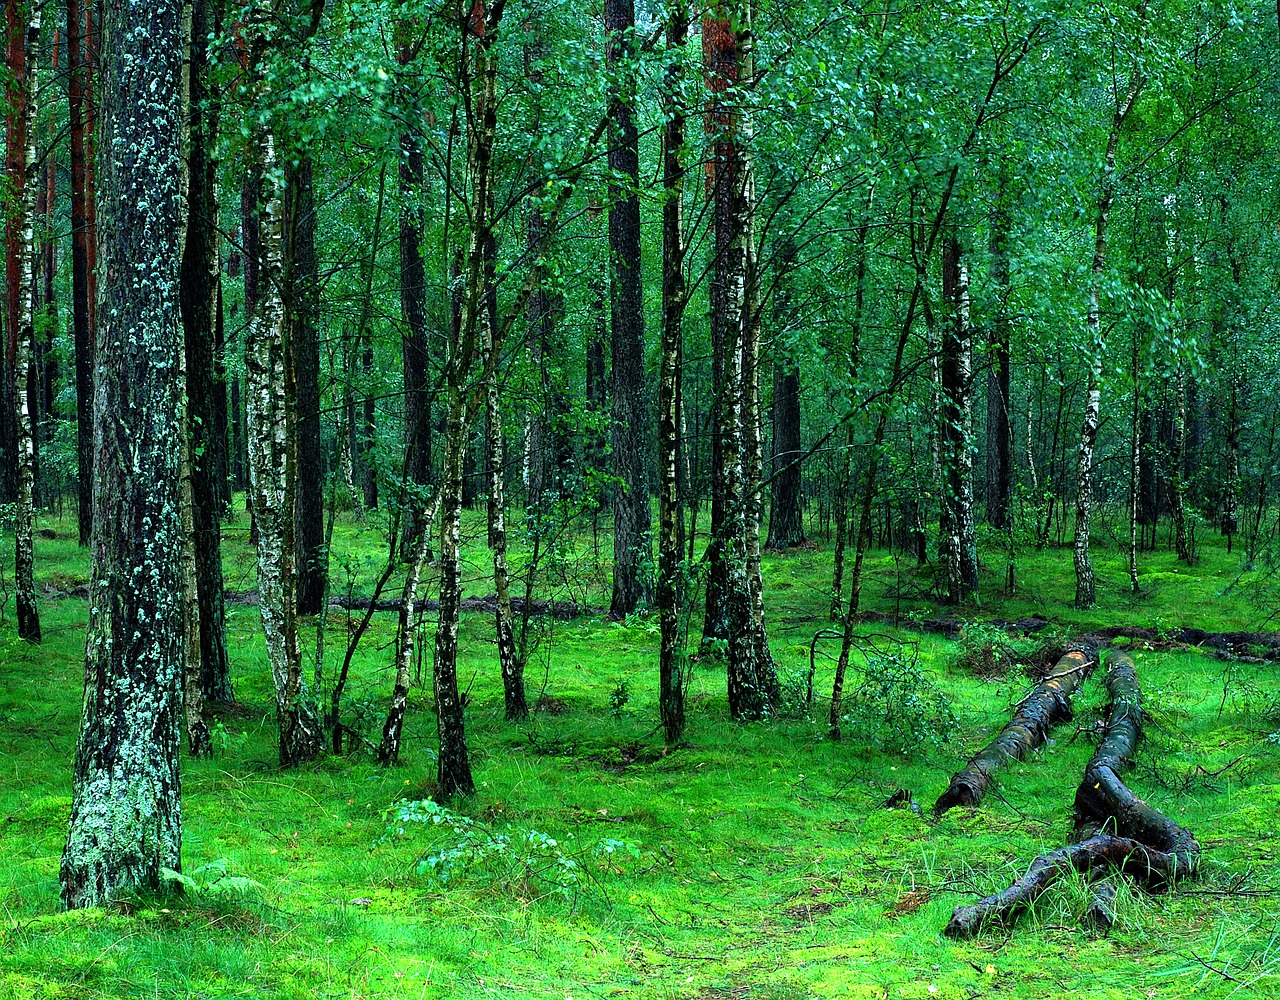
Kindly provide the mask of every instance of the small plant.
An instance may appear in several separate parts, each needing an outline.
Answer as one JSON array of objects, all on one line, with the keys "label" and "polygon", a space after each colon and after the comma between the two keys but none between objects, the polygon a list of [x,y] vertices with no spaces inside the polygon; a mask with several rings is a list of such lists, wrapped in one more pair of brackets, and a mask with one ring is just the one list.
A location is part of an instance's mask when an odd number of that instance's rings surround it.
[{"label": "small plant", "polygon": [[249,734],[245,732],[234,733],[228,729],[223,720],[218,719],[214,724],[210,733],[211,744],[220,754],[225,754],[233,750],[240,750],[248,742]]},{"label": "small plant", "polygon": [[210,896],[241,895],[265,889],[263,884],[251,878],[229,874],[227,859],[217,859],[184,873],[168,868],[161,868],[162,881],[173,889],[196,895]]},{"label": "small plant", "polygon": [[416,867],[418,874],[427,876],[443,888],[465,874],[487,874],[505,887],[516,886],[521,892],[530,894],[538,889],[570,899],[583,887],[583,874],[591,875],[582,863],[589,858],[604,861],[621,852],[638,858],[640,849],[634,844],[604,837],[593,845],[571,850],[557,839],[535,829],[511,826],[491,827],[428,799],[400,802],[388,810],[389,826],[374,846],[408,836],[407,829],[414,824],[447,832],[444,842],[418,857]]},{"label": "small plant", "polygon": [[615,718],[619,718],[630,699],[628,685],[626,679],[619,679],[609,697],[610,712]]},{"label": "small plant", "polygon": [[883,648],[866,658],[862,680],[847,699],[845,720],[884,750],[910,754],[925,746],[939,747],[945,743],[957,725],[957,717],[948,699],[923,671],[916,655],[904,649],[898,652]]}]

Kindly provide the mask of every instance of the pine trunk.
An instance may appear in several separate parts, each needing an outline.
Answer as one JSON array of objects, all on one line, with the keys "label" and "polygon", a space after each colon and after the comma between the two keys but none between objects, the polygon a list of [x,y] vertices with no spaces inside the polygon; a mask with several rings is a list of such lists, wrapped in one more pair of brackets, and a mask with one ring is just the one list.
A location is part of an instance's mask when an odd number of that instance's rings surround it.
[{"label": "pine trunk", "polygon": [[1008,249],[1012,220],[1009,204],[1011,182],[1002,170],[996,203],[992,212],[990,243],[990,277],[997,299],[997,312],[991,323],[989,344],[991,361],[987,382],[987,520],[992,527],[1003,530],[1010,529],[1012,520],[1011,506],[1014,485],[1012,399],[1011,326],[1005,307],[1010,283]]},{"label": "pine trunk", "polygon": [[217,138],[217,119],[209,98],[207,38],[211,28],[207,0],[193,0],[190,5],[191,21],[187,163],[187,218],[181,275],[180,306],[185,345],[186,382],[195,575],[199,606],[199,642],[200,688],[206,700],[225,704],[233,701],[226,641],[221,550],[221,517],[224,490],[217,471],[218,435],[216,395],[221,391],[216,369],[217,293],[220,271],[216,169],[213,153]]},{"label": "pine trunk", "polygon": [[609,73],[617,78],[608,164],[614,179],[609,212],[609,240],[612,264],[612,363],[613,385],[611,436],[614,477],[614,575],[610,614],[619,619],[652,599],[651,512],[644,458],[644,430],[647,425],[644,378],[644,308],[641,281],[641,221],[639,197],[638,131],[635,122],[634,39],[635,17],[633,0],[605,0],[606,58]]},{"label": "pine trunk", "polygon": [[319,614],[327,568],[325,551],[323,501],[325,474],[322,442],[319,347],[319,279],[316,246],[316,212],[312,161],[306,153],[297,153],[284,168],[286,204],[283,235],[285,316],[287,331],[286,384],[292,387],[294,403],[289,417],[296,440],[294,499],[294,539],[298,614]]},{"label": "pine trunk", "polygon": [[[174,377],[182,362],[182,334],[176,306],[180,256],[180,95],[182,9],[177,0],[119,0],[108,6],[103,86],[101,172],[103,192],[102,259],[106,273],[133,277],[104,283],[95,380],[94,526],[83,718],[76,754],[71,822],[61,865],[62,899],[69,908],[104,905],[122,893],[161,888],[164,869],[180,870],[181,824],[179,779],[182,653],[180,469],[182,386]],[[146,157],[126,157],[125,150],[148,149]]]}]

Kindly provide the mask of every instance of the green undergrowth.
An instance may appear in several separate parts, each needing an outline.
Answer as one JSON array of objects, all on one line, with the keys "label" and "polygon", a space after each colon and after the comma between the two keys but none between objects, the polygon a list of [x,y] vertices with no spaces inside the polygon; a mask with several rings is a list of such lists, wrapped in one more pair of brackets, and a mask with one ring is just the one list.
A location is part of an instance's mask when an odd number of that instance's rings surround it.
[{"label": "green undergrowth", "polygon": [[[1136,659],[1151,720],[1130,780],[1133,789],[1198,834],[1205,851],[1202,876],[1162,896],[1120,882],[1114,931],[1098,937],[1080,927],[1090,894],[1081,879],[1067,879],[1014,927],[959,944],[940,936],[952,908],[1009,883],[1035,854],[1070,837],[1072,794],[1090,753],[1105,694],[1097,677],[1080,692],[1075,721],[1055,731],[1053,744],[1007,771],[981,810],[954,810],[939,822],[882,803],[898,788],[910,789],[926,813],[956,767],[997,730],[1030,683],[1021,665],[1036,644],[1020,645],[1003,669],[976,674],[963,644],[878,626],[950,713],[912,739],[896,739],[866,660],[856,661],[847,691],[865,688],[839,742],[825,736],[834,643],[819,643],[812,711],[756,725],[728,723],[723,668],[710,658],[691,665],[688,743],[668,751],[656,729],[656,621],[641,616],[620,624],[591,616],[544,624],[527,676],[531,699],[542,705],[525,724],[505,724],[490,617],[464,616],[460,668],[478,793],[441,810],[431,805],[434,729],[429,682],[412,689],[401,768],[379,769],[364,750],[284,773],[275,766],[272,702],[255,607],[230,605],[228,623],[238,704],[218,718],[213,759],[183,761],[184,870],[183,891],[67,914],[58,905],[57,871],[71,799],[71,761],[79,715],[86,602],[62,597],[41,602],[46,641],[38,650],[17,642],[10,613],[0,637],[0,998],[227,997],[611,997],[783,1000],[814,997],[1264,997],[1280,995],[1280,748],[1269,742],[1280,679],[1274,665],[1227,664],[1192,651],[1138,649]],[[1122,558],[1099,554],[1101,609],[1086,616],[1069,611],[1070,552],[1058,549],[1026,557],[1023,596],[1000,599],[992,576],[985,608],[963,610],[968,617],[1048,615],[1059,638],[1083,622],[1249,629],[1263,619],[1238,577],[1240,560],[1204,542],[1202,565],[1183,573],[1161,553],[1144,557],[1150,573],[1167,574],[1131,606]],[[813,634],[823,627],[830,551],[802,549],[767,560],[773,650],[786,677],[805,676]],[[346,714],[375,739],[390,691],[394,616],[380,613],[356,660]],[[37,541],[42,581],[67,591],[88,571],[72,537]],[[340,560],[379,560],[374,529],[344,520],[336,533]],[[900,582],[892,556],[871,559],[873,608],[892,611]],[[228,550],[228,587],[252,589],[252,558],[235,536]],[[329,672],[347,629],[345,613],[329,615]],[[926,597],[902,598],[902,612],[936,613]],[[484,593],[478,557],[468,593]]]}]

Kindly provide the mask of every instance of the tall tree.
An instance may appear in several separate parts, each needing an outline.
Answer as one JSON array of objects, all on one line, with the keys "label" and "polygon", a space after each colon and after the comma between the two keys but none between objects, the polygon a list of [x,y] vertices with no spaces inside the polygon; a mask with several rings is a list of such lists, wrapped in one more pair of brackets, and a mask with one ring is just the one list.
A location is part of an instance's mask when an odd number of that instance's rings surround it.
[{"label": "tall tree", "polygon": [[1143,88],[1144,79],[1139,69],[1134,68],[1125,91],[1115,93],[1115,105],[1103,161],[1095,212],[1094,245],[1086,313],[1089,366],[1087,373],[1085,413],[1081,431],[1077,462],[1075,535],[1073,553],[1076,582],[1075,607],[1082,610],[1093,607],[1095,600],[1095,580],[1090,551],[1090,525],[1092,510],[1094,448],[1100,417],[1101,379],[1105,353],[1105,335],[1101,320],[1100,298],[1102,282],[1106,267],[1108,222],[1115,195],[1116,155],[1121,131]]},{"label": "tall tree", "polygon": [[180,430],[183,387],[172,375],[181,368],[183,343],[176,303],[179,270],[182,5],[178,0],[114,0],[106,8],[99,179],[103,190],[100,258],[113,280],[102,284],[102,324],[96,344],[94,506],[99,515],[94,524],[83,717],[76,755],[70,829],[61,864],[62,899],[68,907],[103,905],[122,892],[160,887],[163,868],[181,870],[180,758],[181,602]]},{"label": "tall tree", "polygon": [[785,549],[805,542],[801,502],[802,498],[800,370],[797,357],[781,344],[781,332],[790,322],[790,299],[787,288],[790,271],[795,268],[796,248],[794,239],[786,238],[778,250],[778,277],[774,311],[775,323],[774,374],[772,412],[773,441],[772,460],[772,484],[768,539],[769,548]]},{"label": "tall tree", "polygon": [[[327,565],[325,550],[323,504],[325,475],[321,418],[319,325],[320,321],[320,283],[316,242],[317,223],[313,157],[308,150],[293,151],[284,167],[285,182],[284,241],[284,297],[287,346],[286,378],[294,396],[293,421],[296,438],[294,505],[294,535],[298,614],[319,614]],[[310,42],[309,34],[301,42],[303,46]]]},{"label": "tall tree", "polygon": [[668,61],[663,74],[662,97],[665,124],[662,137],[664,197],[662,221],[663,243],[663,313],[659,397],[659,568],[656,593],[660,624],[660,712],[666,743],[678,742],[684,733],[684,638],[681,626],[683,544],[680,529],[683,517],[679,488],[680,432],[683,368],[683,323],[687,297],[682,206],[684,179],[685,114],[681,92],[684,50],[688,39],[689,17],[687,0],[666,0],[666,41]]},{"label": "tall tree", "polygon": [[423,256],[424,207],[424,168],[422,144],[416,128],[422,117],[412,85],[407,76],[415,54],[415,46],[407,20],[396,24],[400,36],[397,55],[406,110],[404,128],[400,135],[399,184],[400,192],[399,233],[400,301],[404,330],[401,340],[404,384],[405,444],[404,477],[406,494],[402,557],[412,559],[420,533],[429,529],[422,523],[427,501],[425,493],[431,479],[431,405],[429,359],[426,324],[426,274]]},{"label": "tall tree", "polygon": [[651,511],[643,455],[646,412],[644,377],[644,308],[641,281],[641,218],[640,214],[638,132],[635,120],[635,13],[633,0],[605,0],[606,64],[614,86],[608,162],[613,179],[609,212],[609,236],[612,284],[612,367],[613,385],[611,435],[614,478],[614,575],[610,614],[619,618],[652,598]]},{"label": "tall tree", "polygon": [[216,366],[217,307],[221,265],[218,243],[217,165],[213,155],[218,129],[217,105],[211,98],[207,39],[212,27],[207,0],[190,0],[191,39],[189,44],[185,245],[181,265],[180,306],[185,345],[186,384],[191,463],[190,476],[196,585],[199,607],[199,654],[201,691],[207,700],[226,704],[233,700],[226,643],[221,542],[223,491],[216,464],[218,447],[217,396],[220,389]]},{"label": "tall tree", "polygon": [[34,524],[35,450],[31,365],[35,335],[33,310],[36,254],[35,207],[37,186],[35,141],[36,59],[40,28],[40,7],[33,2],[6,0],[8,88],[6,94],[9,110],[6,120],[6,179],[10,200],[5,237],[7,305],[7,370],[13,374],[13,395],[6,400],[13,423],[16,466],[15,582],[18,635],[29,642],[40,642],[41,634],[34,578],[33,528]]},{"label": "tall tree", "polygon": [[995,312],[989,323],[989,341],[990,361],[987,378],[986,512],[988,523],[996,529],[1010,528],[1014,475],[1013,456],[1011,323],[1008,315],[1007,298],[1010,284],[1009,243],[1012,224],[1011,202],[1013,185],[1008,165],[1002,161],[997,178],[997,189],[991,212],[989,248],[990,254],[989,274],[995,298]]},{"label": "tall tree", "polygon": [[939,372],[942,392],[941,427],[943,481],[944,541],[947,599],[953,603],[979,598],[978,562],[973,507],[972,388],[972,337],[970,323],[969,285],[968,271],[958,236],[952,232],[944,243],[942,272],[944,292],[950,310],[941,340]]}]

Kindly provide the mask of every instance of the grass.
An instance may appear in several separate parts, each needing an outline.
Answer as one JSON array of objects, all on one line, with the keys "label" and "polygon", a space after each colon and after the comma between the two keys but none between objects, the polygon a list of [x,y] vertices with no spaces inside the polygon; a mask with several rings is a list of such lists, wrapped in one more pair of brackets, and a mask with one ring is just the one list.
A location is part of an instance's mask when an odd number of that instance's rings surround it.
[{"label": "grass", "polygon": [[[444,884],[417,863],[458,846],[450,824],[406,828],[386,841],[389,808],[429,791],[435,731],[428,687],[412,691],[402,768],[378,769],[364,752],[284,773],[275,768],[273,705],[255,608],[231,605],[228,620],[238,705],[219,720],[215,758],[184,761],[184,869],[201,883],[216,878],[211,862],[255,884],[122,902],[108,909],[61,913],[56,875],[69,809],[82,668],[85,601],[71,597],[43,600],[44,646],[31,649],[13,637],[11,605],[0,639],[0,934],[0,997],[609,997],[787,1000],[813,997],[1280,996],[1280,760],[1266,708],[1280,690],[1274,666],[1229,665],[1192,652],[1138,651],[1137,664],[1153,720],[1131,777],[1133,789],[1197,832],[1206,851],[1202,877],[1164,897],[1121,885],[1116,929],[1098,938],[1078,927],[1089,895],[1081,880],[1066,881],[1013,929],[957,944],[940,936],[952,907],[1008,883],[1036,853],[1070,836],[1071,803],[1104,694],[1096,678],[1079,695],[1076,725],[1058,730],[1054,744],[1004,773],[998,794],[977,811],[955,810],[938,823],[880,805],[895,788],[909,788],[927,808],[969,753],[991,736],[1028,685],[1019,672],[984,680],[963,667],[957,643],[917,636],[923,668],[952,704],[958,721],[951,737],[908,754],[877,748],[869,719],[853,720],[846,740],[830,742],[820,721],[796,718],[745,726],[728,723],[722,670],[710,661],[693,665],[688,745],[666,752],[656,731],[656,621],[640,617],[621,624],[590,616],[545,625],[527,679],[547,707],[522,726],[505,724],[490,618],[465,615],[460,666],[478,794],[454,808],[516,846],[461,867]],[[1048,550],[1020,560],[1021,595],[1000,599],[997,574],[984,578],[989,605],[968,616],[1046,614],[1062,634],[1083,623],[1259,628],[1265,571],[1248,572],[1211,538],[1193,572],[1163,553],[1144,555],[1144,597],[1128,598],[1124,556],[1097,551],[1100,608],[1085,615],[1072,611],[1070,551]],[[789,675],[807,669],[809,639],[822,626],[831,553],[820,547],[767,559],[773,652]],[[375,733],[390,690],[394,615],[379,614],[357,657],[347,714]],[[915,570],[875,552],[866,593],[874,609],[933,614]],[[68,522],[47,521],[59,538],[37,540],[39,580],[65,592],[88,576]],[[350,563],[366,583],[381,559],[377,521],[339,520],[334,564]],[[604,604],[600,576],[579,571],[593,551],[589,537],[565,552],[565,594]],[[254,567],[241,521],[228,531],[228,588],[251,589]],[[486,594],[482,540],[475,542],[469,593]],[[824,718],[831,666],[819,657],[815,719]],[[344,640],[345,615],[330,615],[330,651]],[[555,839],[555,848],[521,846],[530,830]]]}]

